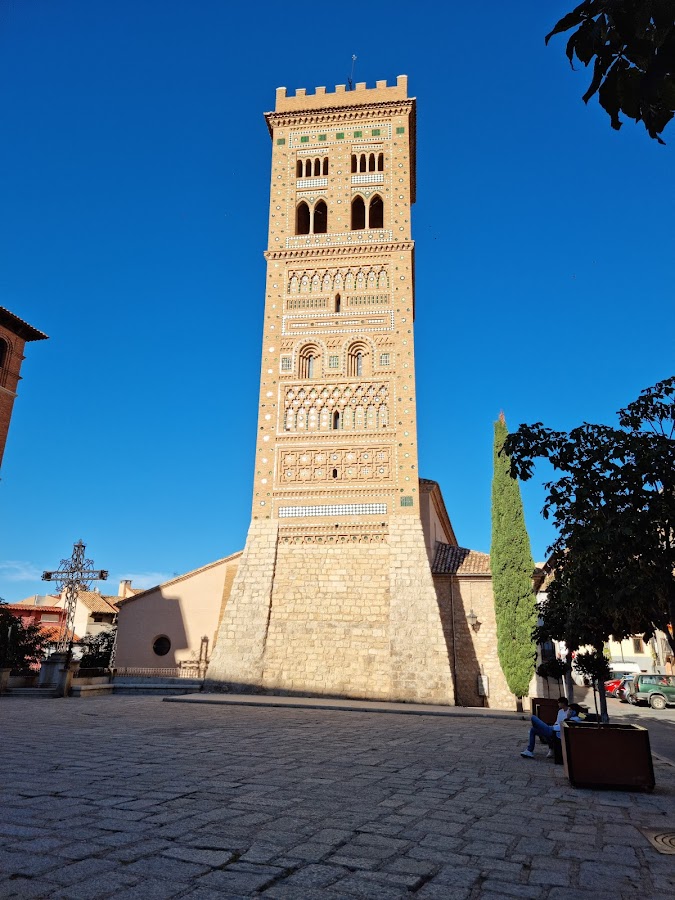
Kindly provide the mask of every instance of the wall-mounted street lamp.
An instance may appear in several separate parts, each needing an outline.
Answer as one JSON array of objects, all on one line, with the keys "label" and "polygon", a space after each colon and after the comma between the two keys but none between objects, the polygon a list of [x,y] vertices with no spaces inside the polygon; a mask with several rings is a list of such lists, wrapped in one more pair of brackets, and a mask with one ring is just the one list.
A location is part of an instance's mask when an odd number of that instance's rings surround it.
[{"label": "wall-mounted street lamp", "polygon": [[467,615],[467,620],[471,628],[477,633],[479,630],[482,623],[478,619],[477,615],[474,612],[472,607]]}]

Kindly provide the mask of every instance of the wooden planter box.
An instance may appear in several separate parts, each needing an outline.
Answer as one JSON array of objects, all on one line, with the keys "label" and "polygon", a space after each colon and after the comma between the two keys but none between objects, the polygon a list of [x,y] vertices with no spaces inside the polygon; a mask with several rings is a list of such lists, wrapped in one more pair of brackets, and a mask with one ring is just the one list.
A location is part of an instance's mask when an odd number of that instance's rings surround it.
[{"label": "wooden planter box", "polygon": [[532,715],[536,716],[549,725],[555,724],[559,709],[558,700],[553,698],[531,698]]},{"label": "wooden planter box", "polygon": [[561,731],[564,771],[573,786],[580,787],[651,791],[655,785],[655,781],[648,730],[642,726],[618,724],[597,725],[593,724],[564,722]]}]

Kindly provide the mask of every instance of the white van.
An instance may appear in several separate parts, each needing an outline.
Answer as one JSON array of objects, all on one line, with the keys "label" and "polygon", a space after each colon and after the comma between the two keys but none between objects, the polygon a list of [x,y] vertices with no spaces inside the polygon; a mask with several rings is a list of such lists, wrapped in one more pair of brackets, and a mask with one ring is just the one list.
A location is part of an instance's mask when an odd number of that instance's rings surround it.
[{"label": "white van", "polygon": [[614,679],[625,677],[636,674],[641,674],[642,670],[638,664],[633,662],[610,662],[611,677]]}]

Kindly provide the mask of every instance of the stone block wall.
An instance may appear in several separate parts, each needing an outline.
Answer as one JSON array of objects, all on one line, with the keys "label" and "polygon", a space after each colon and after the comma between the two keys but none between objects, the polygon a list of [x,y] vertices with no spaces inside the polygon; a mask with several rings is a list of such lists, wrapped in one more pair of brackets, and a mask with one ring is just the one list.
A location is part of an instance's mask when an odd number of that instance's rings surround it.
[{"label": "stone block wall", "polygon": [[[487,576],[434,576],[446,640],[454,661],[457,705],[467,706],[515,709],[516,699],[509,690],[498,659],[497,650],[496,623],[491,578]],[[481,697],[478,690],[478,677],[481,673],[489,678],[489,696]],[[480,625],[477,631],[471,628],[467,619],[472,609]]]},{"label": "stone block wall", "polygon": [[294,539],[285,542],[275,521],[254,521],[219,629],[207,677],[207,689],[229,688],[236,690],[453,704],[454,692],[450,659],[420,521],[411,517],[391,518],[388,534],[351,536],[343,542]]}]

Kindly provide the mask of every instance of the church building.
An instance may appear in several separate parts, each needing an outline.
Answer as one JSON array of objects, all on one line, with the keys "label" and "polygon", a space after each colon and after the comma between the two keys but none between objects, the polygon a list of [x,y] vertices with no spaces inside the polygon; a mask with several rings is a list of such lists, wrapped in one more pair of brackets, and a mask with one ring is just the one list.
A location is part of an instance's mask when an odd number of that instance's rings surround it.
[{"label": "church building", "polygon": [[221,615],[208,670],[207,688],[472,705],[512,705],[498,661],[488,555],[459,548],[437,484],[420,478],[418,468],[414,332],[415,296],[411,211],[415,198],[415,99],[408,96],[406,75],[394,84],[337,86],[334,92],[277,89],[275,110],[265,115],[272,143],[267,273],[252,515],[246,545]]}]

